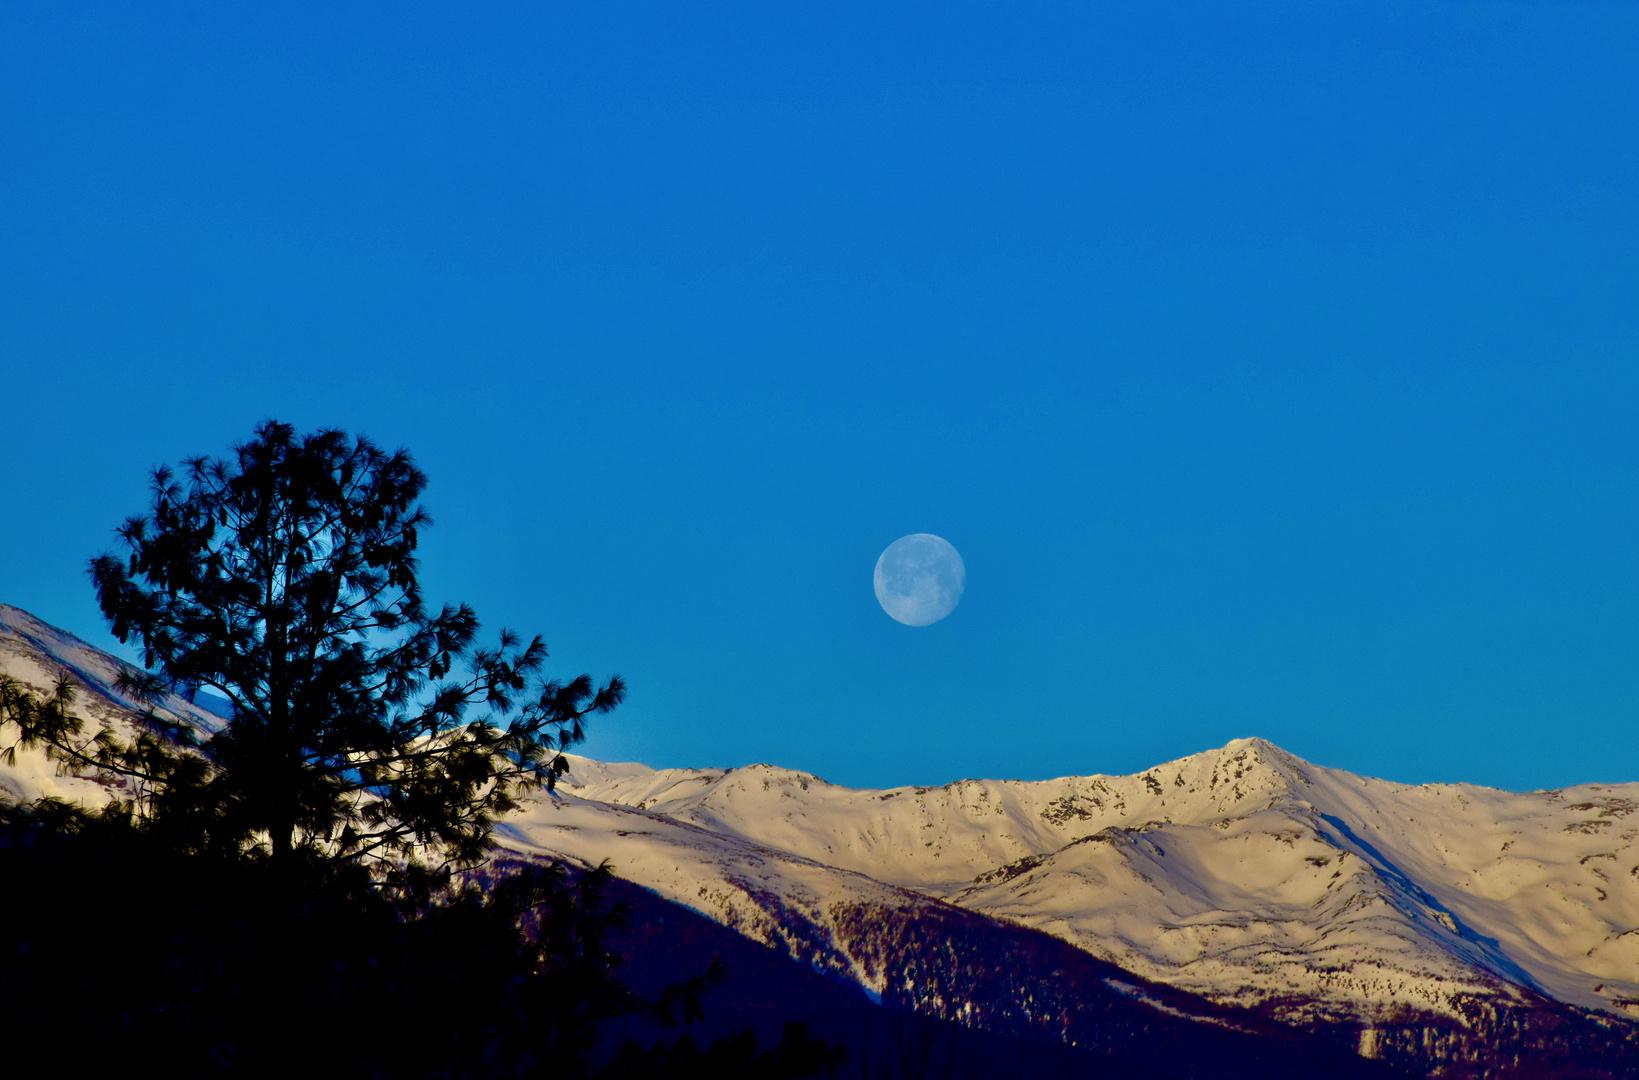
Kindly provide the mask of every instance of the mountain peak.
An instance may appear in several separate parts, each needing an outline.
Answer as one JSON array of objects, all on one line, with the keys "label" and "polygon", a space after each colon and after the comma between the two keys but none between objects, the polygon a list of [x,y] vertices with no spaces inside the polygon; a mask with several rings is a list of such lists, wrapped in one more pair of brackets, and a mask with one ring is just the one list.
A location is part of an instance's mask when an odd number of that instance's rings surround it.
[{"label": "mountain peak", "polygon": [[[1603,784],[1524,794],[1459,784],[1397,784],[1311,764],[1261,737],[1243,737],[1130,775],[1071,776],[1042,781],[966,780],[941,786],[858,791],[766,762],[733,769],[664,769],[571,756],[556,799],[533,800],[497,824],[497,841],[519,853],[596,864],[608,858],[621,875],[755,937],[881,990],[850,944],[852,912],[948,910],[1043,931],[1139,975],[1220,1000],[1371,1019],[1407,1007],[1457,1016],[1464,999],[1541,993],[1578,1006],[1639,1013],[1639,784]],[[16,608],[0,604],[0,670],[43,690],[64,666],[83,683],[85,714],[130,724],[133,714],[111,695],[122,663]],[[21,799],[52,793],[99,804],[109,792],[55,772],[43,758],[19,754],[16,765],[0,771],[0,794]]]}]

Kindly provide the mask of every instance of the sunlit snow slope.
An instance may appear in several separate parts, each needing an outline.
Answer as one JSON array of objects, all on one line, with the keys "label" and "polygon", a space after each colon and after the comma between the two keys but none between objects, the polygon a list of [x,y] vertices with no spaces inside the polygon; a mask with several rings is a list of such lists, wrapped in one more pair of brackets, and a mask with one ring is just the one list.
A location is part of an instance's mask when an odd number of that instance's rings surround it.
[{"label": "sunlit snow slope", "polygon": [[807,774],[761,765],[731,770],[659,770],[575,758],[561,798],[541,802],[509,822],[509,843],[614,864],[619,873],[767,941],[781,936],[755,928],[781,922],[780,904],[819,928],[833,902],[877,882],[1043,930],[1147,977],[1232,1002],[1291,998],[1294,1012],[1372,1013],[1397,1004],[1448,1012],[1456,995],[1532,988],[1571,1003],[1622,1011],[1639,1009],[1639,784],[1586,786],[1522,795],[1467,785],[1402,785],[1311,765],[1260,739],[1245,739],[1131,776],[1072,777],[1042,782],[964,781],[937,788],[843,789]]},{"label": "sunlit snow slope", "polygon": [[[1532,989],[1570,1003],[1639,1015],[1639,784],[1592,785],[1524,795],[1465,785],[1402,785],[1311,765],[1259,739],[1244,739],[1131,776],[1084,776],[1037,782],[968,780],[930,789],[848,790],[804,773],[762,765],[729,770],[661,770],[575,758],[556,795],[543,794],[499,824],[498,842],[519,854],[611,863],[618,874],[819,967],[881,991],[889,974],[869,959],[870,912],[914,914],[946,904],[1038,929],[1150,979],[1237,1004],[1272,1002],[1282,1014],[1370,1017],[1401,1007],[1452,1013],[1464,995],[1516,997]],[[90,719],[130,725],[135,705],[115,688],[120,662],[15,608],[0,605],[0,671],[45,694],[63,668],[81,685],[79,711]],[[92,781],[62,776],[38,753],[20,752],[14,766],[0,766],[0,798],[106,798],[110,792]],[[208,729],[221,721],[183,700],[168,697],[161,711]]]},{"label": "sunlit snow slope", "polygon": [[[66,671],[76,685],[73,713],[87,721],[85,734],[93,734],[99,724],[110,724],[123,739],[131,738],[136,717],[148,708],[117,689],[118,674],[129,665],[16,607],[0,603],[0,674],[12,677],[37,696],[49,697],[60,674]],[[46,796],[97,803],[107,798],[111,787],[89,778],[59,774],[57,767],[46,759],[41,749],[17,749],[15,763],[0,768],[0,798],[23,802]],[[168,722],[182,721],[206,732],[220,728],[223,719],[174,695],[167,695],[153,706],[153,712]],[[12,735],[0,735],[0,747],[10,746]]]}]

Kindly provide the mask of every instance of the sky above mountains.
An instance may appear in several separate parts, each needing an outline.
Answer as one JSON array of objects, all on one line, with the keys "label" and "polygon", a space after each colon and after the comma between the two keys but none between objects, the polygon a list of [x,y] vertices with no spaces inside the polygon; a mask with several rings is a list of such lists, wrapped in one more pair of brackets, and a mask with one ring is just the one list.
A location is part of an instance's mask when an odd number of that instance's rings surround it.
[{"label": "sky above mountains", "polygon": [[[593,729],[586,753],[659,765],[776,762],[856,785],[1134,771],[1245,735],[1263,736],[1311,761],[1408,781],[1459,779],[1519,789],[1634,778],[1639,754],[1639,302],[1639,9],[1589,4],[844,4],[793,12],[740,3],[355,7],[19,3],[1,8],[0,422],[0,599],[107,646],[84,565],[145,502],[148,467],[226,449],[266,416],[409,447],[431,478],[422,565],[430,599],[470,602],[489,626],[545,635],[562,673],[624,674],[630,701]],[[961,607],[931,627],[899,626],[876,606],[871,568],[889,542],[916,531],[948,538],[968,567]]]}]

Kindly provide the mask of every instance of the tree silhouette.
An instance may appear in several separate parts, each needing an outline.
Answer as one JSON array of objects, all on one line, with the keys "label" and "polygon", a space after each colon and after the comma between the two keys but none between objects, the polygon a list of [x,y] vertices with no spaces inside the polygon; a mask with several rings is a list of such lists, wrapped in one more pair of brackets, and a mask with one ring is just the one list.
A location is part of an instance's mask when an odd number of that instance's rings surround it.
[{"label": "tree silhouette", "polygon": [[[468,607],[425,607],[413,552],[429,518],[416,502],[427,482],[408,455],[330,430],[298,437],[290,426],[268,420],[227,459],[199,458],[153,472],[151,510],[119,528],[126,552],[91,561],[98,599],[120,640],[139,642],[148,672],[121,677],[140,699],[207,688],[229,699],[232,715],[215,734],[146,716],[132,739],[86,725],[73,711],[75,686],[66,673],[44,700],[0,676],[0,728],[15,735],[0,757],[39,745],[65,769],[125,780],[133,795],[93,810],[47,799],[0,807],[0,880],[30,885],[0,890],[0,1030],[28,1031],[38,1043],[72,1047],[79,1067],[110,1070],[150,1056],[183,1075],[625,1076],[802,1076],[836,1067],[844,1053],[791,1025],[777,1046],[760,1053],[749,1031],[700,1049],[691,1041],[613,1047],[601,1030],[607,1019],[639,1015],[662,1026],[699,1019],[702,993],[726,975],[721,964],[644,997],[623,985],[615,947],[627,911],[605,895],[610,871],[543,863],[498,868],[489,858],[492,820],[567,769],[561,751],[581,740],[586,717],[613,709],[625,696],[621,679],[544,679],[545,646],[503,630],[493,647],[478,647],[479,622]],[[126,975],[117,995],[106,993],[110,962]]]},{"label": "tree silhouette", "polygon": [[298,437],[289,425],[267,420],[229,459],[188,459],[179,478],[168,466],[154,470],[150,513],[130,518],[118,531],[127,552],[96,557],[90,568],[100,604],[121,641],[138,641],[153,680],[136,690],[209,688],[230,700],[233,716],[224,730],[193,748],[205,765],[204,782],[169,800],[162,785],[153,808],[156,816],[208,813],[215,840],[264,849],[276,865],[309,859],[370,862],[380,872],[469,868],[483,857],[493,816],[511,808],[518,794],[552,780],[567,766],[559,751],[583,739],[583,718],[615,708],[625,693],[618,675],[597,686],[585,675],[563,683],[540,678],[545,645],[503,630],[493,648],[477,647],[479,621],[466,605],[430,612],[423,600],[414,550],[430,519],[416,502],[427,481],[404,449],[388,454],[366,439],[326,430]]}]

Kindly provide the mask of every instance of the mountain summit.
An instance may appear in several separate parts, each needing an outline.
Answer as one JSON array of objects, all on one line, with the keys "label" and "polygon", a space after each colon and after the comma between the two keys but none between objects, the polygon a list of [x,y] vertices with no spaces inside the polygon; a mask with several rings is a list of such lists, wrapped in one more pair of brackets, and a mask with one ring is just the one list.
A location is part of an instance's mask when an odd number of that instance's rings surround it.
[{"label": "mountain summit", "polygon": [[[1530,1062],[1549,1050],[1575,1063],[1591,1038],[1619,1074],[1639,1056],[1639,909],[1639,784],[1592,784],[1521,794],[1464,784],[1405,785],[1311,764],[1262,739],[1244,738],[1128,776],[1084,775],[1040,781],[964,780],[936,787],[846,789],[808,773],[761,764],[729,769],[659,769],[574,756],[555,793],[542,793],[496,824],[503,859],[564,859],[587,866],[607,860],[621,877],[883,1001],[963,1022],[1077,1042],[1101,1038],[1089,1000],[1110,994],[1149,1004],[1155,1014],[1246,1033],[1269,1021],[1312,1031],[1405,1069],[1461,1060],[1486,1077],[1496,1061]],[[41,693],[65,670],[79,684],[81,713],[124,726],[141,722],[117,688],[121,662],[15,608],[0,605],[0,672]],[[92,780],[57,776],[40,755],[23,752],[0,770],[0,797],[106,799],[110,792]],[[212,731],[221,719],[178,697],[159,703],[168,717]]]},{"label": "mountain summit", "polygon": [[1078,776],[1038,782],[967,780],[936,787],[854,790],[765,764],[730,770],[659,770],[574,758],[559,799],[538,803],[509,823],[512,843],[586,859],[608,857],[629,877],[731,925],[754,927],[778,910],[803,910],[819,925],[836,898],[886,887],[1044,931],[1139,974],[1222,1001],[1251,1004],[1278,999],[1299,1013],[1370,1016],[1405,1006],[1456,1015],[1466,999],[1534,992],[1581,1006],[1628,1013],[1639,1006],[1639,784],[1600,785],[1521,794],[1463,784],[1404,785],[1313,765],[1261,739],[1248,738],[1127,776]]}]

